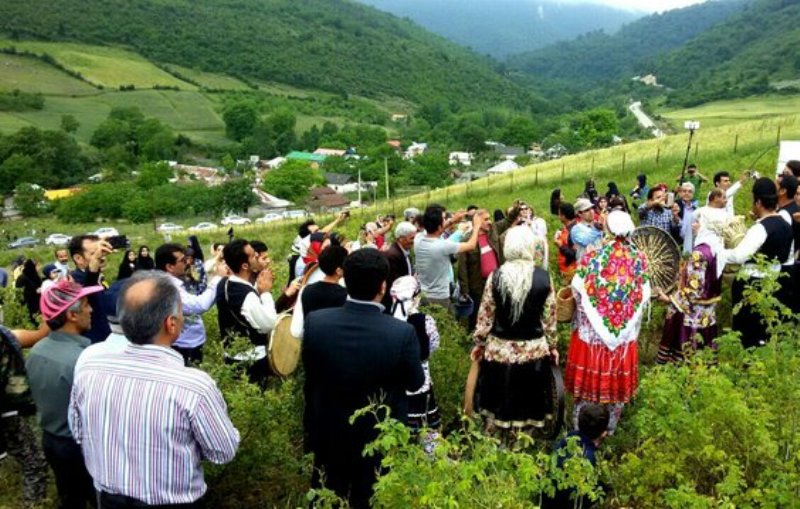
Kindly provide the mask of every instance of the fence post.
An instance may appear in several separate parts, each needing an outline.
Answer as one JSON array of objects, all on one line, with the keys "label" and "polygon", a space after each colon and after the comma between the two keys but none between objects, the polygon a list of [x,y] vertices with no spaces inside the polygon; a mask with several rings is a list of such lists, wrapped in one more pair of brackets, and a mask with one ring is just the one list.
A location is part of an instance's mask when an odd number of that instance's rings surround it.
[{"label": "fence post", "polygon": [[449,207],[449,186],[446,187],[446,192],[445,207]]},{"label": "fence post", "polygon": [[392,215],[396,216],[397,214],[395,206],[395,200],[394,196],[391,200],[392,211]]},{"label": "fence post", "polygon": [[595,157],[596,156],[592,155],[591,166],[591,180],[594,180],[595,166]]},{"label": "fence post", "polygon": [[539,186],[538,185],[539,183],[539,170],[538,165],[535,169],[535,185]]},{"label": "fence post", "polygon": [[780,144],[781,138],[781,130],[782,126],[779,125],[777,131],[777,133],[776,144]]},{"label": "fence post", "polygon": [[660,165],[660,158],[661,146],[657,147],[656,163],[656,167]]},{"label": "fence post", "polygon": [[735,136],[735,139],[733,152],[736,153],[737,153],[738,147],[739,136],[738,132]]},{"label": "fence post", "polygon": [[470,188],[471,180],[468,180],[466,184],[466,196],[468,200],[470,196]]},{"label": "fence post", "polygon": [[566,163],[562,162],[561,173],[561,183],[563,184],[565,177],[565,164]]},{"label": "fence post", "polygon": [[624,174],[626,163],[626,154],[627,153],[623,152],[622,163],[622,171]]},{"label": "fence post", "polygon": [[513,170],[510,174],[510,193],[513,194],[514,192],[514,174]]},{"label": "fence post", "polygon": [[699,147],[699,143],[696,143],[695,145],[694,156],[695,163],[696,165],[698,155]]}]

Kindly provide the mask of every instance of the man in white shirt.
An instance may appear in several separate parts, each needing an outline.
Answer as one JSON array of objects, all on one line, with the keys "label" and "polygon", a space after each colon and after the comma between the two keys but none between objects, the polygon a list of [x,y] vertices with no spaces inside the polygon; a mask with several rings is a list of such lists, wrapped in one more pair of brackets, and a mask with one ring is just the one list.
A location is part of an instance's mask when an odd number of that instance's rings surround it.
[{"label": "man in white shirt", "polygon": [[[248,369],[250,380],[263,386],[268,372],[267,355],[266,350],[269,334],[275,326],[277,314],[271,291],[274,283],[274,274],[269,267],[262,268],[257,254],[247,240],[235,239],[223,248],[223,257],[232,275],[222,280],[217,287],[217,301],[219,328],[226,348],[230,348],[231,338],[236,337],[248,338],[253,346],[246,351],[230,355],[226,351],[226,357],[235,362],[253,362]],[[253,273],[258,273],[255,284],[249,283]]]},{"label": "man in white shirt", "polygon": [[747,180],[748,176],[745,172],[737,181],[732,183],[729,172],[725,171],[718,171],[713,177],[713,181],[715,188],[723,191],[727,200],[725,208],[728,218],[731,219],[735,216],[734,203],[734,198],[737,192],[741,189],[743,182]]},{"label": "man in white shirt", "polygon": [[[428,302],[450,308],[450,275],[452,268],[451,256],[475,249],[482,224],[482,216],[477,214],[473,216],[471,237],[465,242],[455,243],[441,238],[443,232],[449,224],[445,224],[444,217],[445,209],[439,205],[432,204],[427,207],[421,221],[426,232],[416,235],[414,242],[414,249],[416,256],[416,272],[419,278],[422,289],[427,298]],[[461,221],[466,213],[461,211],[453,215],[450,224]]]},{"label": "man in white shirt", "polygon": [[220,264],[215,268],[216,274],[211,275],[206,288],[201,294],[196,295],[187,291],[183,278],[186,268],[186,249],[182,245],[169,243],[158,247],[155,254],[156,269],[169,274],[169,279],[179,291],[181,299],[185,322],[184,327],[178,339],[172,347],[182,355],[187,366],[191,364],[199,364],[203,359],[202,349],[206,339],[205,329],[201,315],[209,310],[214,305],[216,298],[216,289],[221,277],[226,274],[226,267]]},{"label": "man in white shirt", "polygon": [[66,278],[69,274],[70,271],[69,266],[69,256],[67,248],[61,248],[55,251],[55,256],[56,260],[54,264],[59,273],[59,279]]}]

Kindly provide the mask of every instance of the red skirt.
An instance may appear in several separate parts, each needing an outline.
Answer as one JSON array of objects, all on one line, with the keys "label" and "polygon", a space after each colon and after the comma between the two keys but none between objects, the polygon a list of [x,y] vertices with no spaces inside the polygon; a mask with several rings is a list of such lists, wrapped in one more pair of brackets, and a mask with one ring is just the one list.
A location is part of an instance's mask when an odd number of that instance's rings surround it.
[{"label": "red skirt", "polygon": [[580,339],[576,329],[572,334],[566,364],[565,387],[577,398],[597,403],[627,403],[633,396],[638,385],[638,349],[636,340],[611,351],[601,343],[590,345]]}]

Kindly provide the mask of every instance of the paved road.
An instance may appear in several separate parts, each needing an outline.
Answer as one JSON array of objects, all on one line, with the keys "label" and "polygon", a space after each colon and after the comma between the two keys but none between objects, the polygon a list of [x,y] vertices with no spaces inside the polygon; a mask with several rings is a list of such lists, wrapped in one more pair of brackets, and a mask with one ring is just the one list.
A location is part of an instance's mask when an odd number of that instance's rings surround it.
[{"label": "paved road", "polygon": [[666,135],[657,127],[655,123],[642,109],[642,104],[639,100],[630,104],[629,109],[635,116],[642,127],[652,133],[657,138],[661,138]]}]

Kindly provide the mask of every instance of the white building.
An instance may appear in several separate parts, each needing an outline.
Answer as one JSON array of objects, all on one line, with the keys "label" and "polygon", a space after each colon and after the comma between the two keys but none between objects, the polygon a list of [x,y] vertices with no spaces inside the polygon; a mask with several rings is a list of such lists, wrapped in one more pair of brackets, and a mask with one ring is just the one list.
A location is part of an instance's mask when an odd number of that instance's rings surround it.
[{"label": "white building", "polygon": [[487,174],[501,174],[516,170],[520,168],[519,164],[512,160],[506,160],[492,167],[487,170]]},{"label": "white building", "polygon": [[463,166],[471,166],[472,158],[472,154],[465,152],[451,152],[448,157],[449,165],[452,166],[460,165]]}]

